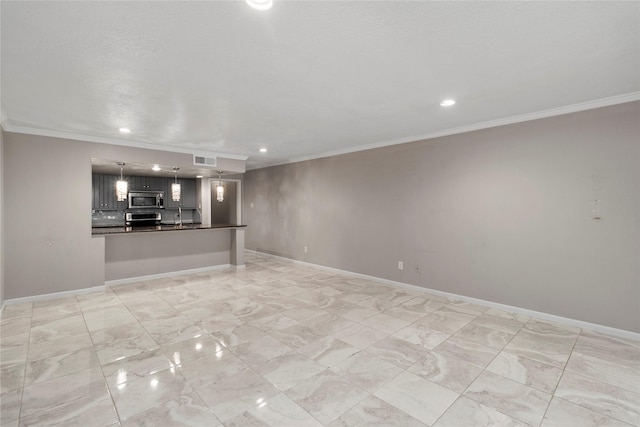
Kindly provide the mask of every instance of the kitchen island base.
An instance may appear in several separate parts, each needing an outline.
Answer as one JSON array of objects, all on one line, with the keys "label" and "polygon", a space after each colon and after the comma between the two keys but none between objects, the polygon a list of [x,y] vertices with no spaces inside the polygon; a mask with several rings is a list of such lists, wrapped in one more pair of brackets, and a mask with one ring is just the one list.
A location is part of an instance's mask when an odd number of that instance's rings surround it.
[{"label": "kitchen island base", "polygon": [[180,230],[169,232],[152,232],[104,235],[105,243],[105,281],[110,282],[139,277],[150,276],[189,270],[214,267],[235,266],[244,266],[244,229],[231,227],[191,230]]}]

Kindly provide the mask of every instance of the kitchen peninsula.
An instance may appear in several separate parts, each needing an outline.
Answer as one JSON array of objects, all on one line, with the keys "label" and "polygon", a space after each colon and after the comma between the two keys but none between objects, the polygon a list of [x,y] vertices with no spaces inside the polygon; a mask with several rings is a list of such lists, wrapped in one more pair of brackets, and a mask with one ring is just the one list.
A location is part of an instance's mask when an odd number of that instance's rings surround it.
[{"label": "kitchen peninsula", "polygon": [[193,272],[210,270],[232,266],[240,267],[244,265],[244,235],[245,225],[216,224],[210,225],[192,224],[182,225],[162,225],[147,227],[116,227],[92,228],[92,238],[104,240],[105,266],[105,280],[107,284],[116,284],[169,275],[180,272]]},{"label": "kitchen peninsula", "polygon": [[[94,199],[94,174],[120,176],[119,162],[125,162],[123,175],[129,182],[129,190],[146,190],[147,182],[136,181],[130,177],[148,175],[176,180],[172,168],[179,167],[178,181],[184,179],[185,205],[172,208],[167,193],[164,219],[170,227],[176,221],[175,212],[182,208],[182,221],[185,226],[190,218],[194,223],[211,224],[243,224],[241,209],[236,209],[231,220],[213,216],[205,210],[212,205],[212,193],[219,180],[218,169],[223,171],[223,184],[227,185],[233,180],[239,182],[236,191],[240,197],[246,157],[217,154],[215,167],[195,165],[194,154],[82,140],[4,131],[3,136],[3,186],[12,190],[4,192],[3,219],[8,226],[4,229],[5,246],[4,265],[5,301],[20,302],[66,296],[100,290],[115,281],[133,280],[138,277],[176,274],[182,271],[212,269],[244,265],[240,248],[244,246],[245,228],[220,228],[106,235],[93,235],[92,231],[99,221],[112,226],[125,226],[123,215],[127,202],[116,200],[116,209],[107,211],[110,206],[99,206],[110,201]],[[187,216],[193,211],[192,200],[185,199],[192,191],[191,183],[187,179],[195,181],[195,207],[202,215]],[[91,210],[104,211],[101,221],[94,220]],[[150,168],[157,163],[164,170],[157,173]],[[233,203],[230,189],[224,203]],[[242,202],[236,199],[234,205],[241,208]]]},{"label": "kitchen peninsula", "polygon": [[[92,159],[92,238],[104,242],[104,272],[106,284],[115,284],[234,266],[244,266],[244,227],[241,223],[239,185],[234,182],[225,182],[226,193],[221,200],[212,199],[216,206],[215,216],[211,204],[211,178],[203,178],[198,171],[188,167],[177,167],[107,160]],[[117,198],[116,183],[124,180],[126,193]],[[115,173],[114,165],[126,170]],[[173,192],[174,185],[178,187],[176,196]]]},{"label": "kitchen peninsula", "polygon": [[143,227],[112,227],[92,227],[92,236],[101,236],[138,233],[161,232],[172,231],[195,230],[223,229],[246,228],[246,225],[218,224],[205,225],[197,223],[195,224],[169,225],[162,225]]}]

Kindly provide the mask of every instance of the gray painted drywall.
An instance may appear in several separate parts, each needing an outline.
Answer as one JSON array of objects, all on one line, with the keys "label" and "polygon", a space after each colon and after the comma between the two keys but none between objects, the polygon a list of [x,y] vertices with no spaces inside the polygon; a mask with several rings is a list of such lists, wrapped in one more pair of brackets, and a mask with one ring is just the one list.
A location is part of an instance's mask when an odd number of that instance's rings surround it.
[{"label": "gray painted drywall", "polygon": [[[3,141],[4,175],[4,193],[3,216],[6,226],[4,230],[5,253],[5,299],[15,298],[88,288],[105,284],[105,254],[104,239],[91,238],[91,158],[111,159],[132,162],[167,164],[182,166],[192,165],[192,155],[57,138],[5,132]],[[233,162],[228,166],[240,167]]]},{"label": "gray painted drywall", "polygon": [[4,132],[0,127],[0,311],[4,302],[4,256],[5,252],[4,247],[4,226],[3,217],[4,219],[3,210],[3,194],[4,182],[3,175],[4,171],[3,162],[4,157],[3,154],[3,144]]},{"label": "gray painted drywall", "polygon": [[196,179],[196,189],[198,208],[201,214],[201,218],[202,224],[207,225],[211,225],[211,216],[210,201],[211,197],[210,190],[211,184],[209,178],[203,178],[201,179]]},{"label": "gray painted drywall", "polygon": [[[250,171],[244,176],[244,213],[247,248],[322,265],[640,333],[640,219],[640,103],[636,102],[429,140]],[[593,201],[598,198],[601,220],[592,220]],[[397,270],[397,261],[404,261],[404,271]]]},{"label": "gray painted drywall", "polygon": [[245,266],[245,230],[238,228],[231,230],[231,264],[235,266]]},{"label": "gray painted drywall", "polygon": [[[3,163],[3,145],[4,131],[0,126],[0,312],[2,311],[5,297],[4,286],[4,256],[5,250],[3,229],[4,231],[4,224],[3,220],[4,216],[3,209],[3,190],[4,186],[3,171],[4,170]],[[1,93],[2,85],[0,85],[0,118],[3,114],[4,110],[2,106],[2,97]],[[1,20],[1,15],[2,5],[0,5],[0,22]],[[2,32],[0,30],[0,47],[1,45],[1,36]]]},{"label": "gray painted drywall", "polygon": [[231,263],[231,230],[223,229],[222,230],[182,231],[175,231],[164,233],[145,233],[99,237],[105,239],[105,280],[114,280],[207,267]]}]

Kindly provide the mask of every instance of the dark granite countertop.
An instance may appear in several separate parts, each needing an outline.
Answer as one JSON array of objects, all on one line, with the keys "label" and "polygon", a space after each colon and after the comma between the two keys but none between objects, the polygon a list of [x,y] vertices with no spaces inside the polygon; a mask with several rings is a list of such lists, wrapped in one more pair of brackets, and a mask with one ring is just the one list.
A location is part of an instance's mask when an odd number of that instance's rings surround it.
[{"label": "dark granite countertop", "polygon": [[185,224],[181,225],[164,225],[154,226],[132,227],[115,226],[109,227],[92,227],[92,236],[100,236],[126,234],[138,233],[161,232],[192,230],[232,229],[237,228],[243,228],[247,225],[219,224],[204,225],[202,224]]}]

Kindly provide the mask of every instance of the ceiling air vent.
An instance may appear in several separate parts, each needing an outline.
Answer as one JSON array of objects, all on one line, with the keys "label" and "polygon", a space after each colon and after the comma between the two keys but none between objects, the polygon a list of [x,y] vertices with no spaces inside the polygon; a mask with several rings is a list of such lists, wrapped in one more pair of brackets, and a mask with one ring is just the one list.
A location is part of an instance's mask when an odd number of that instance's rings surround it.
[{"label": "ceiling air vent", "polygon": [[214,157],[207,157],[194,155],[194,165],[201,166],[215,167],[217,163],[217,159]]}]

